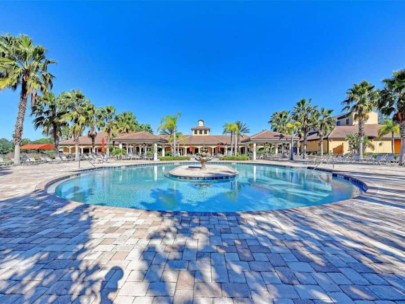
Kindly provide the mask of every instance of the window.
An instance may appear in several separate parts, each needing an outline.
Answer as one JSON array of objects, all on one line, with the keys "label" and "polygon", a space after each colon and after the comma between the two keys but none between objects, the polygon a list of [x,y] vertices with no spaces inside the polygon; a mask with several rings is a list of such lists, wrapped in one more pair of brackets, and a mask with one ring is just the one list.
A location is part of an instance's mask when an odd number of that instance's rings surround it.
[{"label": "window", "polygon": [[350,119],[348,117],[346,120],[346,125],[350,125],[349,124]]},{"label": "window", "polygon": [[341,125],[341,121],[337,121],[337,126],[340,126]]},{"label": "window", "polygon": [[199,134],[202,135],[202,130],[199,130]]},{"label": "window", "polygon": [[204,134],[208,134],[208,131],[206,130],[204,130]]}]

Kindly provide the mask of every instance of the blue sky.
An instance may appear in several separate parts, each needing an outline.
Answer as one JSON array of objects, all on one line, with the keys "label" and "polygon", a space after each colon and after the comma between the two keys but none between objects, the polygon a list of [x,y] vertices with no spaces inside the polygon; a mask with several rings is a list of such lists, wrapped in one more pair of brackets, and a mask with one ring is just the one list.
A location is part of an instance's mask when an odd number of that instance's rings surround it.
[{"label": "blue sky", "polygon": [[[332,1],[318,2],[293,1],[279,2],[227,1],[217,2],[169,1],[133,2],[87,1],[83,2],[41,1],[25,2],[8,1],[0,3],[0,33],[27,34],[49,50],[48,55],[59,63],[51,68],[56,77],[53,91],[57,94],[65,90],[79,89],[98,106],[114,104],[118,112],[132,111],[141,123],[151,123],[155,132],[163,115],[182,112],[178,129],[187,134],[200,117],[212,128],[212,133],[221,134],[224,122],[241,120],[247,123],[253,134],[267,128],[270,115],[275,111],[291,109],[300,98],[312,98],[315,104],[335,109],[335,114],[340,112],[346,90],[356,83],[365,79],[381,87],[381,80],[391,75],[392,71],[405,67],[405,2]],[[0,91],[0,137],[11,138],[18,106],[18,92]],[[34,131],[31,118],[27,115],[23,136],[33,139],[41,137],[40,131]]]}]

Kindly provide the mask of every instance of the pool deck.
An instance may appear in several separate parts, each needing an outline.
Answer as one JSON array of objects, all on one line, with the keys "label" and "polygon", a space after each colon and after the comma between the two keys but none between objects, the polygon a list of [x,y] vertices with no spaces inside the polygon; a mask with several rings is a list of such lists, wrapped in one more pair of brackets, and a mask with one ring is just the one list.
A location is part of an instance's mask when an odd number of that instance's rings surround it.
[{"label": "pool deck", "polygon": [[[364,165],[335,165],[335,171],[347,173],[366,182],[370,188],[369,192],[355,199],[327,205],[280,211],[220,214],[164,213],[62,202],[42,190],[48,180],[77,172],[77,163],[17,167],[9,169],[0,169],[0,303],[182,303],[186,304],[199,303],[219,304],[238,303],[385,303],[405,303],[405,168]],[[108,165],[134,164],[140,161],[120,161]],[[299,163],[282,162],[283,165],[304,166]],[[90,163],[82,163],[83,168],[91,168]],[[332,168],[323,164],[322,168]]]}]

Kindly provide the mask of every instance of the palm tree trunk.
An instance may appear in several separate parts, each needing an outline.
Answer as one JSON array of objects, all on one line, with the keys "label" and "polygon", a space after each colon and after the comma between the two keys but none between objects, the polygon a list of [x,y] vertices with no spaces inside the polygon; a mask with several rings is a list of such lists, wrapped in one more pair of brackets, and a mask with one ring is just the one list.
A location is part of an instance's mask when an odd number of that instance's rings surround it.
[{"label": "palm tree trunk", "polygon": [[59,137],[57,132],[57,128],[54,124],[53,129],[53,137],[55,149],[55,153],[58,154],[59,150],[58,151],[59,141]]},{"label": "palm tree trunk", "polygon": [[405,120],[404,120],[400,122],[400,128],[401,146],[399,162],[400,165],[403,166],[405,165]]},{"label": "palm tree trunk", "polygon": [[364,122],[363,120],[359,120],[359,159],[361,160],[363,159],[363,155],[364,137]]},{"label": "palm tree trunk", "polygon": [[323,156],[323,149],[324,151],[323,146],[323,136],[321,136],[320,139],[320,156]]},{"label": "palm tree trunk", "polygon": [[236,132],[235,137],[235,155],[239,154],[238,148],[238,144],[239,136]]},{"label": "palm tree trunk", "polygon": [[174,128],[173,140],[174,152],[174,156],[177,156],[176,147],[176,128]]},{"label": "palm tree trunk", "polygon": [[107,136],[107,141],[106,146],[107,150],[106,152],[108,158],[110,155],[110,151],[109,147],[110,137],[111,136],[108,131]]},{"label": "palm tree trunk", "polygon": [[22,139],[23,129],[24,118],[25,116],[28,97],[28,95],[26,89],[26,81],[23,80],[21,93],[20,98],[19,109],[16,122],[14,136],[13,134],[15,148],[14,149],[14,164],[16,165],[20,164],[20,147]]},{"label": "palm tree trunk", "polygon": [[394,135],[395,135],[393,131],[391,134],[392,135],[391,140],[391,142],[392,154],[396,153],[395,152],[395,139]]},{"label": "palm tree trunk", "polygon": [[303,158],[306,159],[307,157],[307,133],[304,133],[304,141],[303,154]]},{"label": "palm tree trunk", "polygon": [[80,157],[79,150],[79,137],[76,137],[75,140],[75,160],[78,161],[79,161]]}]

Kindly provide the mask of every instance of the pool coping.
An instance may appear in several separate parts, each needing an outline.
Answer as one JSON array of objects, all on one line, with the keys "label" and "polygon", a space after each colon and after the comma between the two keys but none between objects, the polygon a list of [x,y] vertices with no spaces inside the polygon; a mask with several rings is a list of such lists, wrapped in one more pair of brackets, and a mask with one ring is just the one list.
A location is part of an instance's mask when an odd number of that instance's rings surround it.
[{"label": "pool coping", "polygon": [[117,169],[125,167],[139,167],[161,165],[175,165],[183,163],[197,163],[194,161],[163,161],[156,163],[143,163],[109,166],[103,165],[99,167],[80,169],[75,173],[72,173],[55,178],[42,181],[36,185],[35,189],[46,193],[49,198],[59,203],[84,205],[91,206],[95,208],[107,208],[122,209],[146,212],[151,212],[169,215],[182,215],[205,216],[211,215],[216,216],[220,215],[227,216],[246,214],[254,215],[258,215],[277,212],[287,212],[296,211],[301,209],[326,207],[331,206],[342,205],[350,203],[354,200],[377,194],[379,192],[379,188],[375,183],[351,176],[346,173],[339,172],[331,169],[296,164],[300,166],[294,166],[287,164],[264,163],[251,161],[215,161],[209,163],[216,164],[220,163],[237,164],[243,164],[267,166],[296,169],[297,168],[321,171],[331,173],[333,177],[345,180],[354,184],[360,190],[360,194],[349,199],[318,205],[306,206],[284,209],[253,211],[210,212],[190,211],[175,211],[155,210],[110,206],[93,205],[62,198],[53,193],[48,192],[50,187],[57,183],[80,175],[84,172],[90,172],[105,169]]}]

